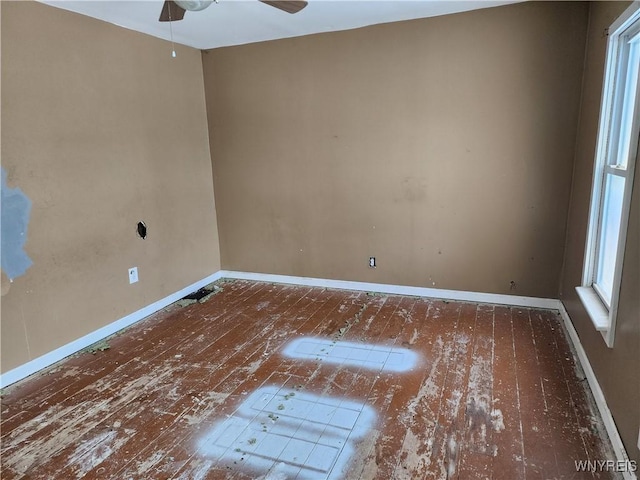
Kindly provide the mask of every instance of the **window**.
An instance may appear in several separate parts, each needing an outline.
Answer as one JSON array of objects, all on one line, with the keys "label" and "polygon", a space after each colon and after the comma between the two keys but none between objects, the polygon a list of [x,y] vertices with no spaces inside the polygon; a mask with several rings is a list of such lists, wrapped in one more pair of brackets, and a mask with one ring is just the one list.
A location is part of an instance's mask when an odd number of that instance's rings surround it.
[{"label": "window", "polygon": [[635,1],[609,29],[606,63],[594,173],[582,285],[576,289],[597,330],[601,331],[608,346],[613,347],[616,314],[630,203],[634,165],[638,150],[640,122],[640,3]]}]

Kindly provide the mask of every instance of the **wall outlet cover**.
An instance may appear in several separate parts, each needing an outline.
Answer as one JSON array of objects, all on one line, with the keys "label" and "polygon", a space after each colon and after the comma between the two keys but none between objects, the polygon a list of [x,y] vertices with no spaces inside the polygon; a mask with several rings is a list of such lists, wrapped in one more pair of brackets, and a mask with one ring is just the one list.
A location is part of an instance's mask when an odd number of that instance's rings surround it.
[{"label": "wall outlet cover", "polygon": [[129,278],[129,283],[132,284],[138,282],[138,272],[137,267],[133,267],[128,270]]}]

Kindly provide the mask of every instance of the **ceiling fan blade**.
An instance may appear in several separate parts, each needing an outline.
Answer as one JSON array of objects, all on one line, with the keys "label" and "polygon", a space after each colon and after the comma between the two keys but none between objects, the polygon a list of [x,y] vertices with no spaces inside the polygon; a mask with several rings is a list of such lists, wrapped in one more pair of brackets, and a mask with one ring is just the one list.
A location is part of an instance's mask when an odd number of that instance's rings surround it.
[{"label": "ceiling fan blade", "polygon": [[171,0],[166,0],[164,3],[161,14],[159,20],[160,22],[177,21],[182,20],[186,11],[186,10],[181,7]]},{"label": "ceiling fan blade", "polygon": [[308,2],[299,0],[260,0],[261,2],[291,14],[295,14],[307,6]]}]

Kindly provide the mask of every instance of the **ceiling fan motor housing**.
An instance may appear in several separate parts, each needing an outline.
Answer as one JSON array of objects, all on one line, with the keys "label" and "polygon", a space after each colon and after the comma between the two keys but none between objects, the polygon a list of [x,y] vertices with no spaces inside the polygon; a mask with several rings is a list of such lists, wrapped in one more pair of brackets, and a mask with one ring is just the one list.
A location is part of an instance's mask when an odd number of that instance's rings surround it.
[{"label": "ceiling fan motor housing", "polygon": [[175,0],[175,3],[179,6],[188,11],[199,11],[203,10],[208,7],[212,4],[214,0]]},{"label": "ceiling fan motor housing", "polygon": [[[200,11],[205,9],[213,3],[217,3],[218,0],[165,0],[163,6],[159,19],[160,22],[170,22],[182,20],[186,11]],[[305,0],[258,0],[261,2],[293,15],[307,6],[308,2]]]}]

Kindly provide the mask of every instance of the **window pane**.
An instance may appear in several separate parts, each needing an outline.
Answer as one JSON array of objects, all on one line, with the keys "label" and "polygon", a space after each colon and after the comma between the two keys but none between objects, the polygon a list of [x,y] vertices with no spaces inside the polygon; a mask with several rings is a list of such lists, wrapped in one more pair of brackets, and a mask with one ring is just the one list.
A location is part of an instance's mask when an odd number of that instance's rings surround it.
[{"label": "window pane", "polygon": [[629,43],[629,53],[627,69],[623,93],[622,108],[620,123],[618,150],[616,158],[612,158],[611,164],[626,168],[631,145],[631,132],[633,121],[635,99],[637,88],[638,76],[640,68],[640,38],[637,37]]},{"label": "window pane", "polygon": [[620,227],[625,182],[625,178],[617,175],[607,174],[606,179],[605,188],[603,193],[604,197],[601,228],[599,234],[599,239],[597,256],[598,260],[596,275],[596,283],[605,296],[604,300],[609,306],[612,293],[614,273]]}]

